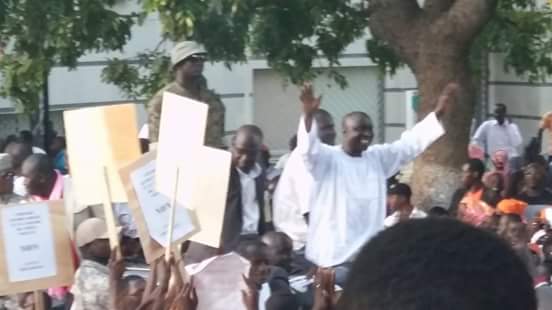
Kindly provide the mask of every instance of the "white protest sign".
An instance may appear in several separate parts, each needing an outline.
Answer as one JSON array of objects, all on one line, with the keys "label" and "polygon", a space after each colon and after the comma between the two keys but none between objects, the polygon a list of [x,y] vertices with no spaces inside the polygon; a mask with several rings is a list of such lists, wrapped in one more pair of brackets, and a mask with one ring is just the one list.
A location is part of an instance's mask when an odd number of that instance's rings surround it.
[{"label": "white protest sign", "polygon": [[56,266],[54,242],[50,222],[49,212],[47,204],[41,204],[32,207],[24,206],[13,206],[1,208],[2,216],[2,233],[5,237],[4,248],[4,252],[6,255],[8,278],[9,282],[15,282],[33,280],[50,277],[56,275]]},{"label": "white protest sign", "polygon": [[[157,242],[163,246],[167,247],[170,210],[170,199],[155,190],[155,171],[156,165],[155,160],[153,160],[131,172],[130,176],[139,204],[141,207],[150,236]],[[174,242],[186,236],[195,230],[195,228],[190,218],[187,210],[181,205],[175,205],[175,219],[172,240]]]},{"label": "white protest sign", "polygon": [[[186,176],[190,170],[197,163],[193,161],[199,149],[203,146],[205,138],[205,132],[207,124],[208,106],[203,103],[165,91],[163,97],[162,112],[159,133],[159,141],[157,147],[156,180],[156,190],[167,197],[172,197],[174,193],[176,174],[176,167],[178,166],[181,172],[180,176]],[[191,183],[179,185],[179,196],[183,196],[185,202],[189,203],[191,192]],[[191,181],[191,178],[181,178],[181,180]]]},{"label": "white protest sign", "polygon": [[6,206],[0,208],[0,296],[46,289],[54,287],[69,286],[73,283],[75,273],[73,250],[70,238],[66,228],[66,222],[63,201],[48,201]]},{"label": "white protest sign", "polygon": [[246,310],[243,300],[242,292],[247,288],[242,276],[249,274],[250,263],[240,256],[235,253],[230,253],[222,256],[217,256],[206,260],[198,264],[186,266],[186,270],[190,276],[193,276],[194,287],[198,297],[197,310],[226,310],[230,304],[233,310]]}]

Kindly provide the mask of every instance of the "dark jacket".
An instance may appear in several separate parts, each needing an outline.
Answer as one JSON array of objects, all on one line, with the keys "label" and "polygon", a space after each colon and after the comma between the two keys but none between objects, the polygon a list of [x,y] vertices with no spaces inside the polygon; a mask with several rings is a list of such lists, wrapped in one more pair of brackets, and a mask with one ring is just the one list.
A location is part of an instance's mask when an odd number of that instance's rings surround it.
[{"label": "dark jacket", "polygon": [[[232,168],[229,180],[228,194],[221,238],[221,247],[224,253],[227,253],[235,249],[239,243],[243,224],[243,218],[240,175],[236,168]],[[267,229],[265,221],[264,206],[265,173],[261,173],[256,180],[256,197],[260,210],[260,219],[258,227],[258,232],[261,236]]]},{"label": "dark jacket", "polygon": [[[186,264],[198,263],[204,260],[214,256],[228,253],[236,249],[240,241],[241,233],[243,225],[242,216],[241,183],[238,171],[232,167],[229,181],[229,185],[226,203],[226,207],[221,236],[220,248],[218,249],[194,242],[191,242],[187,251],[184,256]],[[265,223],[264,206],[264,186],[265,175],[262,173],[257,179],[256,185],[257,189],[257,199],[260,209],[259,234],[263,234],[267,228]]]}]

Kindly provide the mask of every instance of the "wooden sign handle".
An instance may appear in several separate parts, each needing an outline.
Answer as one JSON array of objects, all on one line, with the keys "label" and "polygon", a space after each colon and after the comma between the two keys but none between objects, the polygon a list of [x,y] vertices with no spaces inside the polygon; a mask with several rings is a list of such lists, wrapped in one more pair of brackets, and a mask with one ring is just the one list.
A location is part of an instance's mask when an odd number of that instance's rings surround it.
[{"label": "wooden sign handle", "polygon": [[165,249],[165,260],[169,261],[172,250],[174,224],[175,220],[175,210],[177,202],[178,187],[179,179],[179,167],[177,167],[176,170],[175,182],[173,195],[171,200],[170,211],[169,222],[167,234],[167,245]]},{"label": "wooden sign handle", "polygon": [[35,291],[33,292],[34,296],[34,299],[35,305],[34,309],[37,310],[46,310],[45,308],[45,304],[43,292],[41,291]]},{"label": "wooden sign handle", "polygon": [[119,242],[119,235],[117,229],[116,223],[112,206],[112,200],[109,181],[108,172],[108,168],[104,166],[103,172],[104,176],[105,183],[105,187],[103,200],[104,212],[108,233],[110,244],[112,250],[116,248],[118,252],[117,254],[120,258],[121,256]]}]

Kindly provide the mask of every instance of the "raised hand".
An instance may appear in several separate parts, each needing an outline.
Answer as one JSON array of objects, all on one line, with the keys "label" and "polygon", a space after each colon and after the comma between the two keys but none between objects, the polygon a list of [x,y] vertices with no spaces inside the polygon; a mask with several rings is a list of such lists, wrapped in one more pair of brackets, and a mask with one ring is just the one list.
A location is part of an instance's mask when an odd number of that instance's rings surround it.
[{"label": "raised hand", "polygon": [[192,282],[184,284],[184,286],[181,290],[169,309],[172,310],[197,310],[198,300],[197,295],[194,287],[193,286],[193,279]]},{"label": "raised hand", "polygon": [[307,132],[310,132],[312,125],[314,114],[320,107],[322,96],[316,97],[314,96],[314,92],[312,84],[306,83],[303,87],[301,92],[300,99],[302,103],[302,110],[305,120],[305,124]]},{"label": "raised hand", "polygon": [[335,271],[332,269],[320,268],[316,271],[315,280],[315,292],[313,310],[334,310],[337,302],[336,298],[335,289]]},{"label": "raised hand", "polygon": [[246,307],[247,310],[258,310],[259,294],[258,290],[257,285],[253,279],[251,277],[251,270],[249,278],[244,275],[242,276],[245,283],[246,283],[247,289],[242,291],[242,298],[243,302]]},{"label": "raised hand", "polygon": [[125,265],[124,261],[120,255],[118,254],[119,252],[117,248],[114,248],[111,252],[110,258],[108,266],[109,270],[109,275],[110,295],[112,307],[114,307],[114,309],[121,310],[121,307],[124,300],[122,289],[122,277],[125,270]]},{"label": "raised hand", "polygon": [[301,92],[300,99],[302,103],[303,111],[304,115],[311,115],[315,113],[320,107],[322,96],[316,97],[314,95],[314,90],[312,84],[308,83],[306,83],[303,87]]},{"label": "raised hand", "polygon": [[444,89],[439,97],[434,111],[437,117],[440,118],[449,110],[451,105],[458,95],[459,89],[459,85],[453,82],[448,84]]}]

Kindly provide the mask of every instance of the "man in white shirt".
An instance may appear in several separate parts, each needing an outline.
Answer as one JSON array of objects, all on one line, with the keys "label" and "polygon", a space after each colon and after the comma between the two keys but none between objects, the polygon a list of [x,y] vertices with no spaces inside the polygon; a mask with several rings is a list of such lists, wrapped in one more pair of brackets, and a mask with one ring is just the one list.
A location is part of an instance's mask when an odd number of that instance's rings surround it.
[{"label": "man in white shirt", "polygon": [[407,220],[412,219],[419,219],[427,217],[427,214],[423,211],[415,207],[411,203],[411,197],[412,193],[409,185],[402,183],[392,185],[389,189],[387,199],[387,203],[390,209],[394,212],[384,220],[385,229]]},{"label": "man in white shirt", "polygon": [[386,214],[386,179],[392,176],[405,164],[413,160],[445,132],[439,120],[458,89],[457,84],[451,83],[445,89],[439,98],[434,111],[409,131],[404,132],[400,140],[390,144],[369,146],[373,138],[373,127],[370,117],[362,112],[353,112],[343,118],[343,143],[340,148],[327,146],[320,142],[317,132],[318,126],[313,116],[320,106],[320,97],[314,98],[312,86],[307,86],[302,96],[303,116],[299,125],[297,150],[302,157],[307,168],[315,181],[309,211],[310,216],[306,254],[307,258],[321,267],[331,267],[350,262],[366,242],[383,228]]},{"label": "man in white shirt", "polygon": [[[309,210],[310,195],[314,180],[307,170],[300,154],[294,149],[289,158],[284,168],[274,195],[273,201],[274,223],[276,230],[286,233],[293,241],[293,247],[296,252],[306,247],[307,225],[305,217]],[[333,118],[326,110],[318,109],[314,116],[319,128],[318,135],[323,144],[334,145],[336,138],[336,132]]]},{"label": "man in white shirt", "polygon": [[475,144],[483,148],[488,156],[493,156],[498,150],[504,150],[508,152],[508,158],[514,158],[519,156],[518,149],[522,144],[522,138],[518,126],[507,119],[507,109],[505,105],[501,103],[497,103],[495,110],[495,119],[489,120],[482,123],[476,131],[472,139],[472,144]]}]

